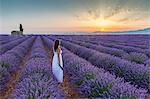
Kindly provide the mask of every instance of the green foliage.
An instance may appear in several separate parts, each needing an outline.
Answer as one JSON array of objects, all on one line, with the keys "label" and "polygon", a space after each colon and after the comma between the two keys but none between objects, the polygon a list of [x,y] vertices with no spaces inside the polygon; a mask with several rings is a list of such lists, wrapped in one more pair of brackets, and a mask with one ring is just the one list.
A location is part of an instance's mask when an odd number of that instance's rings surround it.
[{"label": "green foliage", "polygon": [[103,94],[107,92],[112,88],[112,84],[108,84],[108,86],[103,86],[99,83],[95,83],[91,86],[91,90],[89,94],[89,98],[94,97],[103,97]]},{"label": "green foliage", "polygon": [[90,80],[95,78],[95,75],[91,72],[86,72],[84,75],[84,77],[87,79],[85,80]]},{"label": "green foliage", "polygon": [[79,86],[78,87],[84,82],[81,80],[79,80],[75,82],[75,85]]},{"label": "green foliage", "polygon": [[0,64],[2,67],[9,68],[10,66],[10,64],[6,62],[2,61],[1,60]]}]

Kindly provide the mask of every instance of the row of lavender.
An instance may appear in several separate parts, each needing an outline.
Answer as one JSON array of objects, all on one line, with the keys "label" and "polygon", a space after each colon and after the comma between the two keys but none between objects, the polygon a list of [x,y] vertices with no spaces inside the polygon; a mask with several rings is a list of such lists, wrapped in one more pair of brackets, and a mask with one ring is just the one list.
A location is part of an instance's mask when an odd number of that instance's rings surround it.
[{"label": "row of lavender", "polygon": [[107,43],[99,41],[98,42],[96,41],[88,41],[95,44],[99,44],[104,46],[111,47],[115,48],[122,49],[128,53],[132,52],[143,53],[149,57],[150,59],[150,50],[148,49],[144,49],[133,47],[120,45],[109,43]]},{"label": "row of lavender", "polygon": [[58,83],[54,80],[52,80],[52,75],[50,73],[50,67],[51,65],[46,52],[44,49],[44,47],[42,41],[40,37],[37,37],[34,44],[33,44],[31,53],[28,59],[25,64],[20,76],[16,83],[17,83],[16,87],[13,92],[11,96],[11,98],[30,99],[55,99],[55,98],[59,99],[64,97],[63,93],[58,89]]},{"label": "row of lavender", "polygon": [[84,46],[88,48],[96,50],[100,52],[109,54],[114,56],[119,57],[126,60],[140,64],[143,64],[147,66],[149,65],[149,59],[145,54],[141,53],[132,52],[128,53],[121,49],[114,48],[102,46],[100,45],[90,44],[92,43],[78,41],[65,39],[63,38],[61,38],[61,39],[73,42],[74,43],[78,44],[82,46]]},{"label": "row of lavender", "polygon": [[[105,71],[104,69],[98,68],[87,61],[74,54],[67,50],[68,49],[69,49],[68,47],[74,48],[73,47],[67,45],[65,46],[67,49],[63,48],[63,49],[64,69],[70,77],[70,79],[74,87],[75,86],[80,93],[84,97],[91,97],[112,98],[112,99],[119,98],[142,98],[146,96],[147,96],[146,91],[147,90],[138,89],[132,85],[127,82],[123,82],[125,81],[123,79],[111,74],[110,73]],[[42,37],[44,38],[44,42],[48,45],[49,49],[51,49],[52,51],[53,45],[53,41],[46,37]],[[63,41],[62,43],[64,43]],[[77,52],[78,54],[78,51]]]},{"label": "row of lavender", "polygon": [[[109,38],[107,34],[103,40],[106,41],[114,42],[118,43],[118,42],[127,44],[131,45],[129,44],[138,45],[140,46],[138,47],[142,46],[140,47],[144,46],[142,47],[149,45],[149,41],[150,35],[119,35],[109,36]],[[99,38],[96,37],[98,41]]]},{"label": "row of lavender", "polygon": [[[79,45],[72,43],[68,41],[62,41],[62,45],[77,55],[85,59],[90,62],[94,65],[98,67],[103,68],[111,73],[117,75],[115,76],[123,77],[126,81],[130,81],[132,84],[137,85],[139,86],[137,87],[141,87],[149,90],[149,74],[150,68],[143,65],[137,64],[132,64],[131,62],[127,61],[124,60],[117,57],[112,56],[108,54],[101,53],[97,51],[89,49]],[[50,38],[52,38],[51,36]]]},{"label": "row of lavender", "polygon": [[[31,37],[27,39],[24,39],[25,41],[18,45],[12,49],[8,51],[4,54],[0,56],[0,91],[1,91],[6,87],[6,83],[10,78],[12,73],[16,71],[20,63],[26,54],[29,50],[35,37]],[[16,43],[15,41],[14,43]]]},{"label": "row of lavender", "polygon": [[0,55],[4,54],[6,52],[11,49],[15,46],[16,46],[21,43],[28,38],[30,37],[22,37],[17,39],[16,39],[10,42],[0,45]]},{"label": "row of lavender", "polygon": [[123,50],[128,53],[124,56],[123,57],[128,60],[132,61],[136,61],[137,63],[141,63],[146,64],[149,68],[150,66],[150,46],[148,46],[148,49],[144,49],[133,47],[126,46],[114,44],[102,42],[100,40],[99,42],[93,41],[86,41],[93,44],[100,45],[107,47],[116,48],[122,50]]},{"label": "row of lavender", "polygon": [[[91,41],[88,37],[90,36],[86,37],[81,38],[83,37],[82,36],[77,38],[73,36],[57,36],[60,38],[67,39],[73,41],[73,39],[74,39],[84,42],[89,43],[87,44],[83,44],[81,45],[85,45],[92,48],[95,47],[97,48],[98,46],[98,49],[97,50],[101,52],[107,53],[112,55],[117,56],[130,61],[132,62],[132,61],[137,63],[144,64],[148,66],[150,66],[150,49],[143,49],[134,47],[124,46],[121,45],[108,43],[100,41],[95,41],[97,40]],[[94,46],[92,47],[91,45],[92,45]],[[107,38],[109,38],[108,36]],[[88,46],[89,44],[90,46]]]},{"label": "row of lavender", "polygon": [[64,36],[67,38],[71,38],[77,40],[86,39],[84,40],[93,41],[101,41],[111,43],[121,44],[123,45],[125,44],[127,46],[132,46],[141,48],[145,49],[150,48],[147,46],[150,46],[149,40],[150,36],[150,35],[95,35],[97,36],[93,35],[89,35],[91,36],[85,35],[87,36],[80,36],[70,35],[68,36]]},{"label": "row of lavender", "polygon": [[[142,63],[147,64],[148,67],[150,67],[150,48],[148,49],[141,49],[133,47],[129,47],[121,45],[114,44],[102,42],[98,41],[100,42],[92,41],[86,41],[93,44],[100,45],[108,47],[115,48],[123,50],[129,54],[125,55],[125,59],[129,60],[133,60],[139,62],[137,63]],[[148,56],[148,60],[147,58]]]},{"label": "row of lavender", "polygon": [[[88,36],[85,36],[84,38],[84,35],[82,39],[82,36],[78,37],[79,36],[75,37],[77,36],[73,37],[75,36],[61,36],[59,37],[67,38],[71,40],[76,39],[74,40],[79,40],[92,43],[95,44],[101,45],[107,47],[115,48],[123,50],[128,53],[132,52],[143,53],[149,57],[150,57],[149,43],[147,44],[147,48],[145,49],[140,48],[136,47],[123,45],[119,45],[116,43],[111,43],[113,42],[109,43],[111,42],[108,43],[106,40],[111,37],[109,36],[108,35],[105,41],[100,39],[99,38],[94,36],[92,39]],[[145,41],[150,42],[148,39]]]},{"label": "row of lavender", "polygon": [[18,36],[14,36],[16,37],[12,36],[4,35],[0,35],[0,45],[5,44],[12,41],[18,39],[23,37]]},{"label": "row of lavender", "polygon": [[141,45],[133,43],[128,43],[130,42],[124,43],[126,42],[121,42],[113,41],[113,43],[110,39],[109,41],[105,41],[105,42],[117,44],[122,45],[134,47],[145,49],[149,49],[149,45]]},{"label": "row of lavender", "polygon": [[117,35],[115,36],[100,36],[101,38],[96,37],[96,36],[91,39],[92,42],[94,40],[99,41],[103,41],[104,42],[117,44],[122,45],[131,46],[139,48],[138,47],[140,48],[147,49],[148,49],[149,41],[149,35],[142,35],[144,36],[140,35],[142,36],[138,35],[125,35],[127,36],[123,35]]}]

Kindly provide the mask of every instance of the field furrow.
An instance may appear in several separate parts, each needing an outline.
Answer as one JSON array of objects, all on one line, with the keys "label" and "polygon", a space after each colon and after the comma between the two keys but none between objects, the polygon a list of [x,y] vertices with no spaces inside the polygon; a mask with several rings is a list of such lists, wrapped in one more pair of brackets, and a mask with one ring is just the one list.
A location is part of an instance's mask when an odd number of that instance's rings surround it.
[{"label": "field furrow", "polygon": [[[20,36],[0,35],[0,99],[150,99],[150,88],[149,86],[150,82],[149,78],[150,76],[150,44],[149,35],[26,35]],[[52,58],[58,58],[62,55],[62,59],[61,63],[63,63],[62,68],[64,69],[57,68],[57,74],[53,74],[54,70],[52,63],[55,63]],[[63,69],[63,81],[61,84],[57,79],[57,75],[60,76],[59,72],[62,72]],[[61,48],[61,55],[56,57],[58,52],[58,48]],[[58,39],[58,42],[54,41]]]}]

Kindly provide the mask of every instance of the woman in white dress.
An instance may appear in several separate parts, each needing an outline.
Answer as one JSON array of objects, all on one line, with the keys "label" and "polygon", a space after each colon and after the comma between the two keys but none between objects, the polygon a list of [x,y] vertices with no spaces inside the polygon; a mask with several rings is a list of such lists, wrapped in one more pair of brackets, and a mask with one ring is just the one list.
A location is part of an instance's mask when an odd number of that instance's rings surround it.
[{"label": "woman in white dress", "polygon": [[53,74],[58,81],[58,82],[62,83],[63,81],[63,66],[62,55],[62,51],[60,47],[60,41],[58,40],[56,40],[54,44],[54,46],[53,50],[54,54],[52,64],[52,70]]}]

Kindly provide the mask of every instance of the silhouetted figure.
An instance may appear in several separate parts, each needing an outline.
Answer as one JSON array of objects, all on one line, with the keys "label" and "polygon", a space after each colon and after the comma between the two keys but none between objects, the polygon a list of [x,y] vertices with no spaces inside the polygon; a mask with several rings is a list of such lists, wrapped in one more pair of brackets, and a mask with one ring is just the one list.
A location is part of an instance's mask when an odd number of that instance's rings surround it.
[{"label": "silhouetted figure", "polygon": [[20,24],[20,31],[23,32],[22,24]]}]

